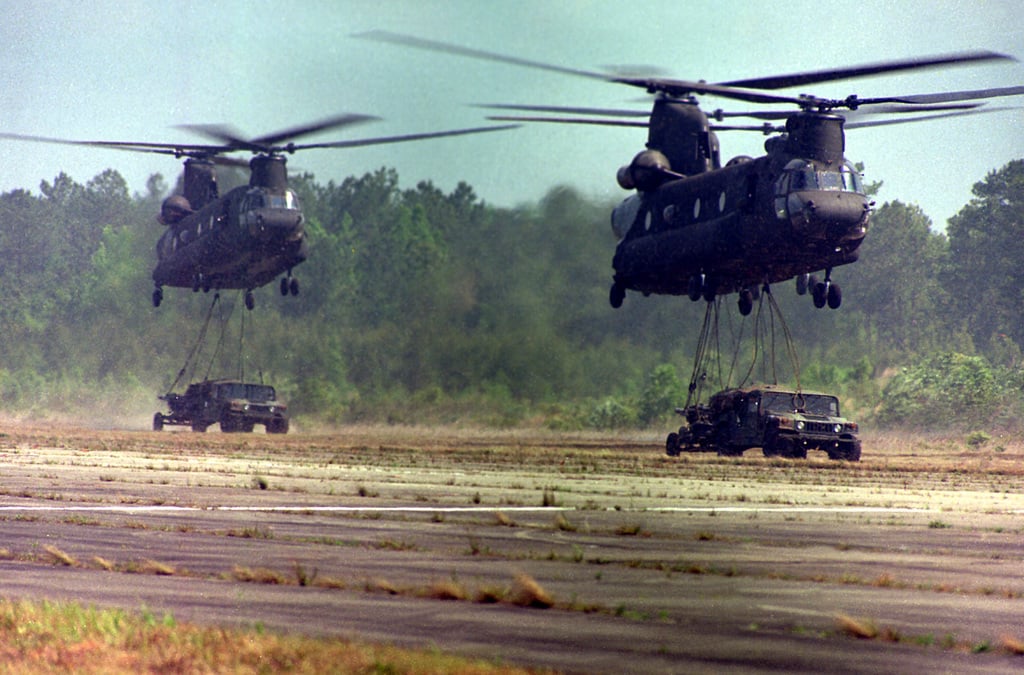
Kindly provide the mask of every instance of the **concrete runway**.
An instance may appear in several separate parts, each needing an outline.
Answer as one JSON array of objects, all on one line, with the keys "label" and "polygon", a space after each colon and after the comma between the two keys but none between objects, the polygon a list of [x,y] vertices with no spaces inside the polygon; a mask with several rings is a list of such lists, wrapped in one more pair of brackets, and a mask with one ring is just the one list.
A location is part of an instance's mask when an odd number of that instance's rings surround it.
[{"label": "concrete runway", "polygon": [[[1004,646],[1005,636],[1024,642],[1024,476],[1016,473],[1023,457],[1014,450],[992,457],[941,461],[922,454],[872,456],[868,443],[861,464],[700,456],[666,459],[655,440],[363,429],[344,435],[245,435],[14,429],[0,440],[0,593],[7,598],[48,598],[172,614],[178,621],[248,626],[420,646],[573,672],[601,673],[754,672],[1016,672],[1024,661]],[[520,577],[542,586],[554,605],[548,608],[522,606]],[[877,629],[882,637],[859,639],[839,627],[837,615],[853,617]]]}]

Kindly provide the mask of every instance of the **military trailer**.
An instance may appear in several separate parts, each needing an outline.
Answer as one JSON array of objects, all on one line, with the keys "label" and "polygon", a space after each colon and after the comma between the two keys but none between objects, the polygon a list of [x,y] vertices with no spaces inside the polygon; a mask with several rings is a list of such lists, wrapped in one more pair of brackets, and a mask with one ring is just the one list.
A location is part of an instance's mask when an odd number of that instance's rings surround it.
[{"label": "military trailer", "polygon": [[268,433],[285,434],[289,428],[287,405],[277,399],[275,389],[270,385],[247,383],[238,380],[218,379],[199,382],[189,385],[184,394],[169,393],[158,398],[167,402],[171,411],[168,415],[157,411],[153,419],[153,430],[160,431],[167,425],[191,426],[193,431],[204,432],[213,424],[219,424],[222,432],[252,432],[255,424],[263,424]]},{"label": "military trailer", "polygon": [[839,399],[832,395],[789,390],[772,385],[723,390],[713,395],[706,405],[692,405],[675,411],[685,417],[686,423],[676,432],[670,433],[666,440],[666,453],[676,457],[682,452],[716,452],[720,455],[737,456],[754,447],[761,447],[766,457],[806,458],[808,450],[817,449],[825,452],[831,460],[860,461],[861,443],[858,437],[858,425],[840,416]]}]

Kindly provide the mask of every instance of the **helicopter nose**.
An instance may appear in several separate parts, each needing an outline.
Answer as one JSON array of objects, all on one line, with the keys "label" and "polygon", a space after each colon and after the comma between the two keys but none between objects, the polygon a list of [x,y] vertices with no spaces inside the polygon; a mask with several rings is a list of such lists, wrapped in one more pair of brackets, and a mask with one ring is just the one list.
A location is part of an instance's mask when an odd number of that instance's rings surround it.
[{"label": "helicopter nose", "polygon": [[797,204],[790,203],[790,211],[795,229],[807,236],[842,241],[859,239],[863,237],[866,231],[871,205],[865,196],[857,193],[832,191],[815,191],[790,194],[790,197],[799,200],[799,208],[793,209]]},{"label": "helicopter nose", "polygon": [[295,240],[302,236],[303,228],[303,217],[301,212],[294,209],[262,208],[250,212],[248,219],[250,235],[265,242],[283,242]]}]

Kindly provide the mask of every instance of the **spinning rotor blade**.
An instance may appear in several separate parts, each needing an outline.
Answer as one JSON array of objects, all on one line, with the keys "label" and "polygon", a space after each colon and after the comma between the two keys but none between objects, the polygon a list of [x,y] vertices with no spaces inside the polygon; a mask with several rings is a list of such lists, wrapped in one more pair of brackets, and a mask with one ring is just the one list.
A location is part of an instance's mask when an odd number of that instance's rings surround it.
[{"label": "spinning rotor blade", "polygon": [[172,144],[137,142],[103,141],[85,141],[9,133],[0,133],[0,139],[89,147],[95,147],[127,151],[171,155],[177,157],[185,156],[202,157],[210,156],[222,151],[223,146],[202,145],[194,144]]},{"label": "spinning rotor blade", "polygon": [[642,128],[648,128],[648,122],[594,118],[568,118],[532,116],[489,116],[487,120],[497,121],[520,122],[540,122],[589,125],[612,126]]},{"label": "spinning rotor blade", "polygon": [[916,104],[921,105],[962,101],[1018,95],[1024,94],[1024,86],[1017,86],[974,90],[888,97],[859,99],[854,98],[855,105],[870,105],[890,103]]},{"label": "spinning rotor blade", "polygon": [[519,125],[502,125],[470,128],[445,131],[372,138],[298,145],[290,146],[289,151],[323,148],[349,148],[428,139],[491,132],[518,128]]},{"label": "spinning rotor blade", "polygon": [[354,34],[353,37],[432,51],[509,64],[605,81],[613,81],[613,78],[601,73],[566,67],[456,45],[383,30],[375,30],[362,33]]},{"label": "spinning rotor blade", "polygon": [[855,128],[866,128],[940,119],[979,114],[983,114],[1020,109],[1013,107],[996,107],[994,108],[976,109],[920,116],[886,120],[862,121],[849,122],[843,126],[848,129]]},{"label": "spinning rotor blade", "polygon": [[1013,57],[990,51],[977,51],[874,63],[855,66],[759,78],[742,79],[719,83],[724,86],[774,90],[806,85],[868,76],[886,73],[997,60],[1017,61]]},{"label": "spinning rotor blade", "polygon": [[600,115],[626,117],[649,117],[650,111],[580,107],[509,104],[493,104],[474,104],[474,107],[489,109],[510,110],[529,112],[542,112],[589,115]]},{"label": "spinning rotor blade", "polygon": [[252,139],[252,143],[264,145],[275,145],[285,141],[295,139],[323,131],[348,127],[372,121],[378,121],[382,118],[374,116],[359,114],[343,114],[308,124],[284,130]]}]

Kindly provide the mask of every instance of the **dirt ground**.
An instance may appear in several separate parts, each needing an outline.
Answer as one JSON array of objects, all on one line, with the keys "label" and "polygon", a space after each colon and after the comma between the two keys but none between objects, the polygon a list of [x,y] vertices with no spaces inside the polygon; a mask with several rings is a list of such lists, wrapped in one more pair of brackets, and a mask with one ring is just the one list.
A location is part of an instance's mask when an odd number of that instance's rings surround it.
[{"label": "dirt ground", "polygon": [[7,424],[0,428],[0,595],[9,598],[48,598],[172,614],[179,621],[248,626],[419,646],[570,672],[1017,672],[1024,663],[1024,446],[998,437],[971,448],[961,438],[866,436],[860,463],[765,459],[755,450],[738,459],[701,454],[670,458],[663,453],[663,434],[625,436],[403,428],[352,428],[333,433],[241,434],[85,430]]}]

